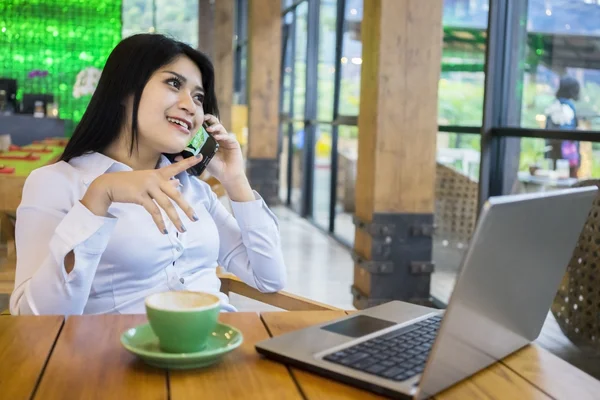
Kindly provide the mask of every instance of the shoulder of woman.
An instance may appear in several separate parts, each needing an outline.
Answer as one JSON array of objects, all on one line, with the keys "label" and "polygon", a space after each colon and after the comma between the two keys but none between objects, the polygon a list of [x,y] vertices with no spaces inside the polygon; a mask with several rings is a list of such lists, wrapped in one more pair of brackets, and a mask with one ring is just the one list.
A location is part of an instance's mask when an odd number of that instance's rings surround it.
[{"label": "shoulder of woman", "polygon": [[75,197],[79,190],[81,179],[81,172],[66,162],[60,161],[53,164],[41,167],[34,170],[30,173],[25,182],[23,189],[22,203],[35,202],[43,201],[48,205],[50,205],[56,202],[61,203],[68,200],[70,201]]}]

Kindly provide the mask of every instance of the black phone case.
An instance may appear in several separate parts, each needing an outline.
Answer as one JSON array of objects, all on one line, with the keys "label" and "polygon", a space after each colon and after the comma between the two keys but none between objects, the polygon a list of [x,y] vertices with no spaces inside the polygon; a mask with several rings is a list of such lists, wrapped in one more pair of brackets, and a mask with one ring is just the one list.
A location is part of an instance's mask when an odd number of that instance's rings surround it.
[{"label": "black phone case", "polygon": [[[199,154],[202,154],[203,158],[201,162],[188,169],[187,172],[191,175],[199,176],[203,173],[206,168],[208,164],[212,159],[220,147],[217,141],[209,135],[209,137],[201,149]],[[206,145],[211,138],[214,142],[214,151],[209,151]]]},{"label": "black phone case", "polygon": [[[188,174],[191,175],[198,176],[202,174],[206,168],[208,164],[212,159],[220,147],[217,141],[209,135],[209,139],[210,137],[214,142],[214,151],[209,151],[206,145],[210,139],[207,140],[201,149],[200,153],[203,157],[202,161],[192,167],[187,169]],[[180,155],[186,156],[178,152],[178,154],[164,154],[172,163],[176,162],[175,158]]]}]

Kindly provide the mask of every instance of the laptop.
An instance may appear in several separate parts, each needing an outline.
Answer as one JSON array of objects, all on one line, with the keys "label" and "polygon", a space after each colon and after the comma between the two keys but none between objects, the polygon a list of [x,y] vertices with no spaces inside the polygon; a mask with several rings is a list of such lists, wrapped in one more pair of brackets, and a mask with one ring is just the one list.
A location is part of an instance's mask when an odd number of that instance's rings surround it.
[{"label": "laptop", "polygon": [[596,195],[597,186],[541,193],[492,197],[485,204],[461,267],[453,293],[445,311],[397,301],[370,308],[342,318],[265,340],[256,344],[256,350],[267,357],[389,397],[408,399],[426,399],[472,375],[530,343],[538,337]]}]

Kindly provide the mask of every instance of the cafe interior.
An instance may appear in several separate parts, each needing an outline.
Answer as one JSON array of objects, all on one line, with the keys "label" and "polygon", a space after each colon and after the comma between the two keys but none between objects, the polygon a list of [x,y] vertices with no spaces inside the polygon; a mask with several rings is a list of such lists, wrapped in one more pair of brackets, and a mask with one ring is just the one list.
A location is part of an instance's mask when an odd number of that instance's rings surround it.
[{"label": "cafe interior", "polygon": [[[600,16],[599,0],[97,0],[0,0],[0,371],[0,399],[160,398],[277,399],[600,399],[600,193]],[[23,188],[31,172],[58,162],[98,85],[109,54],[121,40],[140,33],[164,34],[204,53],[213,62],[220,123],[239,141],[249,182],[276,217],[287,282],[281,291],[266,291],[217,266],[220,289],[237,311],[219,313],[218,302],[184,310],[169,308],[169,293],[145,299],[147,314],[19,315],[9,306],[18,273],[19,241],[14,238]],[[218,202],[236,217],[226,185],[206,171],[196,177],[209,185]]]}]

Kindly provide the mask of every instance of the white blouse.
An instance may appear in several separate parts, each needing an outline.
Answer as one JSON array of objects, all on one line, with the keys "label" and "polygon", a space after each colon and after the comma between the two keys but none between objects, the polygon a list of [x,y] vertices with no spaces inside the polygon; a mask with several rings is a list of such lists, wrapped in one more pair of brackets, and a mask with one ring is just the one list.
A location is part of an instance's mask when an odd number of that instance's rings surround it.
[{"label": "white blouse", "polygon": [[[117,313],[145,313],[144,298],[153,293],[171,290],[205,291],[216,294],[222,299],[222,311],[235,311],[225,294],[220,292],[220,281],[215,273],[218,265],[264,293],[282,290],[285,280],[285,268],[281,249],[277,219],[256,192],[254,202],[231,202],[234,216],[224,207],[206,183],[183,172],[177,176],[182,185],[180,189],[185,199],[195,210],[199,220],[194,223],[176,206],[187,231],[180,234],[163,211],[168,234],[161,233],[148,213],[142,206],[125,203],[112,203],[107,217],[96,216],[80,202],[91,182],[101,174],[119,171],[130,171],[131,168],[100,153],[91,153],[72,159],[68,163],[63,161],[34,170],[26,180],[21,203],[17,209],[16,240],[17,261],[15,287],[10,300],[10,314],[54,314],[63,315]],[[75,254],[75,266],[68,274],[64,266],[64,258],[71,250]],[[162,156],[159,167],[171,163]]]}]

